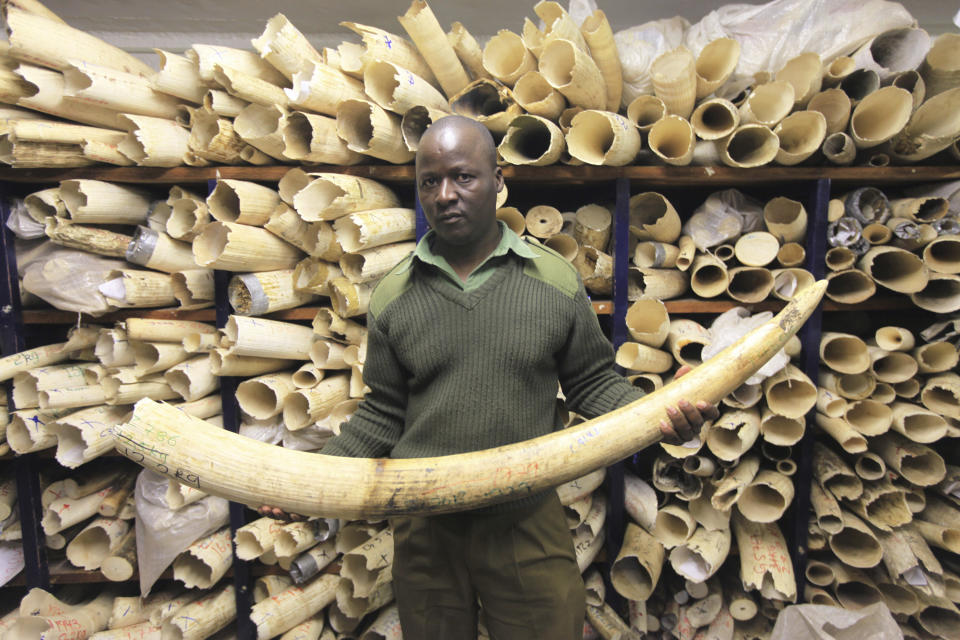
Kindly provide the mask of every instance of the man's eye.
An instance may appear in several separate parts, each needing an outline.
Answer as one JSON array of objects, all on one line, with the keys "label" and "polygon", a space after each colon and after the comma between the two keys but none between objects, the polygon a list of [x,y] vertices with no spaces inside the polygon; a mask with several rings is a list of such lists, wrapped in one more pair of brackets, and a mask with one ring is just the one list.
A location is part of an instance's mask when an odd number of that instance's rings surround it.
[{"label": "man's eye", "polygon": [[468,181],[472,179],[472,176],[470,174],[460,173],[462,174],[458,174],[457,179],[462,182],[464,182]]},{"label": "man's eye", "polygon": [[421,181],[421,186],[426,187],[430,187],[435,186],[436,183],[436,179],[432,178],[426,178]]}]

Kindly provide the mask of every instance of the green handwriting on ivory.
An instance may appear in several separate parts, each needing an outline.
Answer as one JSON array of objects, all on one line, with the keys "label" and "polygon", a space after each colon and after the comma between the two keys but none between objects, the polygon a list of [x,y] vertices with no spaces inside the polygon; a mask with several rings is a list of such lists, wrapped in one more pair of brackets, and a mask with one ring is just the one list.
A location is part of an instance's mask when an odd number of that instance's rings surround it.
[{"label": "green handwriting on ivory", "polygon": [[141,465],[149,467],[157,472],[177,479],[180,483],[200,489],[200,475],[179,467],[173,469],[167,464],[169,454],[166,450],[177,445],[178,435],[143,424],[137,416],[133,416],[128,424],[142,432],[144,441],[132,438],[115,428],[110,429],[116,441],[115,448],[122,455]]}]

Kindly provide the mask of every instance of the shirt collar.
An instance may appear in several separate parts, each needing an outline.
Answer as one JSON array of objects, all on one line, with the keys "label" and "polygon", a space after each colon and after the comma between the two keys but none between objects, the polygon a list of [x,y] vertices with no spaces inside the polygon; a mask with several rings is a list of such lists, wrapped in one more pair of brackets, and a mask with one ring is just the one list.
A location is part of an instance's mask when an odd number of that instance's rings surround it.
[{"label": "shirt collar", "polygon": [[[492,258],[506,255],[509,251],[523,258],[534,259],[538,256],[525,242],[502,221],[498,220],[501,232],[500,241],[484,262]],[[439,266],[438,261],[444,259],[433,251],[432,246],[436,233],[431,229],[419,241],[412,255],[416,259],[424,263]],[[400,271],[404,272],[411,268],[414,260],[410,260]]]}]

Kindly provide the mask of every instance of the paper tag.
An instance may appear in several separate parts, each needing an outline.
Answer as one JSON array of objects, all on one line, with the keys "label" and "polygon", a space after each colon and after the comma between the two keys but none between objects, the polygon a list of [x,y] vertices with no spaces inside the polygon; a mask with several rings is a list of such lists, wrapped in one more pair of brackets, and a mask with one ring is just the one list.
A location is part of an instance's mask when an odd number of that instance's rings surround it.
[{"label": "paper tag", "polygon": [[0,544],[0,588],[21,572],[24,568],[25,564],[22,546],[19,542],[4,542]]}]

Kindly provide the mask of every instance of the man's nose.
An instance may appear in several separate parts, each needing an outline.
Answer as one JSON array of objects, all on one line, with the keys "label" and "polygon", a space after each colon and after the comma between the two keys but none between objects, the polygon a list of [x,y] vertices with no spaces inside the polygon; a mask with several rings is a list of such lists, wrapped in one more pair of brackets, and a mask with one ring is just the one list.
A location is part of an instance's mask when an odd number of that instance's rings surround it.
[{"label": "man's nose", "polygon": [[443,202],[450,202],[457,199],[458,195],[455,186],[450,178],[445,178],[441,181],[438,193],[438,201]]}]

